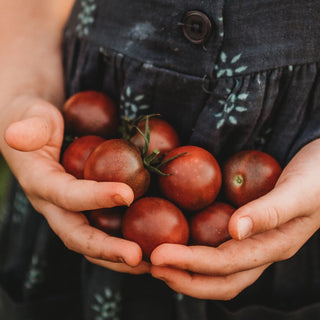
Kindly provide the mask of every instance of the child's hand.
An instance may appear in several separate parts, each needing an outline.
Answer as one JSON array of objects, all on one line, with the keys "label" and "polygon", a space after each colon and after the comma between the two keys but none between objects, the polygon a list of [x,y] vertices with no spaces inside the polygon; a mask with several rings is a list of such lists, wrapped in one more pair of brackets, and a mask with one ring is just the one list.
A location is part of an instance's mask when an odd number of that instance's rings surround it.
[{"label": "child's hand", "polygon": [[153,276],[164,280],[172,289],[185,294],[199,298],[222,300],[231,299],[258,279],[263,271],[272,263],[291,258],[318,229],[320,225],[320,140],[316,140],[304,147],[292,160],[284,170],[275,188],[268,194],[239,208],[232,217],[229,224],[229,230],[233,239],[224,243],[217,248],[201,246],[185,246],[164,244],[155,249],[151,256],[152,266],[151,271]]},{"label": "child's hand", "polygon": [[7,143],[2,143],[2,151],[10,167],[21,185],[34,208],[45,217],[53,230],[61,239],[68,248],[86,256],[88,260],[112,269],[124,272],[139,273],[147,272],[149,268],[148,264],[141,263],[142,255],[140,247],[135,243],[109,236],[95,228],[91,227],[82,211],[104,207],[109,207],[121,205],[129,205],[133,200],[133,192],[130,187],[122,183],[97,182],[85,180],[78,180],[65,172],[59,161],[60,151],[63,138],[63,128],[64,124],[62,116],[58,109],[46,101],[30,96],[25,96],[14,100],[6,109],[6,113],[1,119],[1,128],[7,128],[2,133]]}]

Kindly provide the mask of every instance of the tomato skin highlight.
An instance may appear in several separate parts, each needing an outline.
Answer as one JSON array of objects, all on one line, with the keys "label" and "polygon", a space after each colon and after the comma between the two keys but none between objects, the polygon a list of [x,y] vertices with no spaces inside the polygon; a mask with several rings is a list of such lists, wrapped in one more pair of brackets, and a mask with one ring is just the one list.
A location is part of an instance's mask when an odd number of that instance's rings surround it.
[{"label": "tomato skin highlight", "polygon": [[101,144],[91,153],[86,162],[84,170],[84,178],[89,180],[113,182],[122,182],[128,184],[133,190],[135,198],[136,199],[140,197],[147,191],[150,184],[150,174],[144,166],[141,156],[140,150],[130,142],[123,139],[110,139]]},{"label": "tomato skin highlight", "polygon": [[204,209],[194,214],[190,219],[190,240],[192,245],[199,245],[212,246],[217,247],[222,243],[230,239],[230,235],[228,231],[228,224],[230,219],[232,215],[236,209],[226,203],[220,202],[215,202],[215,203]]},{"label": "tomato skin highlight", "polygon": [[[165,120],[158,117],[149,117],[150,140],[147,155],[150,155],[153,151],[157,149],[161,153],[157,156],[160,157],[164,155],[171,150],[179,146],[180,146],[180,141],[178,135],[173,127]],[[137,132],[131,137],[130,141],[135,145],[141,150],[142,150],[145,143],[143,136],[138,132]],[[138,127],[145,135],[145,120],[138,123]]]},{"label": "tomato skin highlight", "polygon": [[122,233],[124,238],[135,242],[139,244],[143,252],[144,260],[149,261],[152,251],[159,245],[165,243],[173,243],[187,245],[189,238],[189,226],[187,220],[179,208],[169,201],[165,199],[157,197],[145,197],[134,202],[126,211],[122,223]]},{"label": "tomato skin highlight", "polygon": [[281,167],[277,160],[270,155],[264,152],[256,150],[245,150],[237,153],[230,157],[222,166],[223,178],[223,190],[227,200],[235,206],[239,207],[264,195],[273,189],[282,171]]},{"label": "tomato skin highlight", "polygon": [[163,158],[162,162],[179,154],[186,153],[167,163],[160,167],[161,171],[169,176],[158,176],[159,188],[163,195],[181,208],[188,211],[197,211],[202,209],[213,203],[217,196],[220,190],[222,182],[222,176],[220,167],[214,156],[206,150],[200,147],[188,145],[179,147],[172,150]]},{"label": "tomato skin highlight", "polygon": [[62,156],[61,162],[66,171],[74,176],[79,179],[84,179],[84,169],[85,163],[87,159],[93,150],[99,145],[105,141],[105,139],[99,136],[90,135],[77,138],[66,148]]},{"label": "tomato skin highlight", "polygon": [[113,100],[104,93],[92,90],[85,91],[79,92],[71,96],[65,103],[62,110],[63,116],[65,120],[66,132],[72,136],[97,135],[106,138],[113,138],[116,134],[119,122],[118,110]]}]

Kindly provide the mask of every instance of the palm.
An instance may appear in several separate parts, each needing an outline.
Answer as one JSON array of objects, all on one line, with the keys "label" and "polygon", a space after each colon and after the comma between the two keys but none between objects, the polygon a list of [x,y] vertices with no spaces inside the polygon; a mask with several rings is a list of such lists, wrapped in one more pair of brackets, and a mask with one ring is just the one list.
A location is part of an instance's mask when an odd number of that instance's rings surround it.
[{"label": "palm", "polygon": [[[272,263],[292,257],[311,236],[316,232],[320,225],[320,182],[317,178],[320,174],[320,170],[318,165],[320,158],[320,140],[316,140],[305,147],[296,155],[284,170],[275,188],[266,195],[239,208],[233,215],[229,224],[229,230],[234,239],[229,240],[217,248],[198,246],[190,247],[164,244],[156,248],[151,257],[151,261],[154,265],[151,270],[153,276],[162,279],[171,287],[179,292],[200,298],[211,299],[228,299],[232,298],[259,278],[262,272]],[[249,218],[252,222],[252,229],[245,239],[240,237],[239,224],[242,218]]]},{"label": "palm", "polygon": [[[59,110],[45,101],[37,99],[28,99],[27,106],[19,116],[19,106],[14,105],[11,109],[15,116],[5,134],[6,141],[11,148],[7,148],[6,157],[10,167],[20,183],[33,206],[37,211],[44,215],[53,230],[62,240],[68,248],[86,256],[92,261],[110,268],[127,272],[137,273],[146,272],[149,268],[147,264],[140,264],[142,256],[141,248],[136,244],[122,239],[114,238],[90,226],[82,211],[131,203],[133,199],[133,193],[130,187],[122,183],[97,182],[86,180],[79,180],[66,173],[59,161],[63,135],[64,121]],[[16,106],[17,113],[13,112]]]}]

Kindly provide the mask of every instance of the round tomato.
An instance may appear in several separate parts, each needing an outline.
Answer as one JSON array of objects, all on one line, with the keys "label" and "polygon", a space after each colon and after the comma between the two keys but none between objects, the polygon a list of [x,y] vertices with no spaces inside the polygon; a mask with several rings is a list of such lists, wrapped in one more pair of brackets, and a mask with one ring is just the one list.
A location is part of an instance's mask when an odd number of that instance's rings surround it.
[{"label": "round tomato", "polygon": [[67,133],[75,136],[96,135],[106,138],[115,137],[119,123],[117,107],[110,97],[100,92],[90,90],[80,92],[73,95],[65,102],[62,112],[65,120],[66,131]]},{"label": "round tomato", "polygon": [[[189,211],[198,211],[210,205],[216,198],[220,190],[222,181],[220,166],[214,156],[206,150],[200,147],[188,145],[179,147],[172,150],[166,154],[162,161],[165,165],[160,166],[160,170],[167,176],[158,175],[159,188],[163,195],[180,207]],[[166,162],[167,160],[179,156],[171,161]]]},{"label": "round tomato", "polygon": [[222,166],[223,176],[223,187],[224,193],[228,201],[234,205],[239,207],[259,197],[264,195],[273,189],[280,175],[282,170],[280,165],[275,158],[264,152],[256,150],[245,150],[237,153],[230,157]]},{"label": "round tomato", "polygon": [[181,210],[168,200],[156,197],[146,197],[140,199],[135,202],[126,210],[122,223],[122,233],[124,238],[138,243],[142,249],[145,260],[149,260],[152,251],[159,245],[164,243],[187,244],[189,237],[189,227],[186,219]]},{"label": "round tomato", "polygon": [[106,140],[99,136],[88,135],[90,136],[85,136],[77,138],[67,147],[63,153],[62,158],[62,164],[66,171],[74,176],[79,179],[83,179],[83,174],[85,163],[87,159],[93,150],[100,144]]},{"label": "round tomato", "polygon": [[144,166],[140,151],[139,149],[130,142],[123,139],[110,139],[101,144],[91,153],[86,162],[84,170],[84,178],[86,179],[98,181],[121,182],[128,184],[133,190],[135,198],[136,199],[142,196],[148,189],[150,182],[150,173]]},{"label": "round tomato", "polygon": [[228,204],[220,202],[216,202],[205,209],[194,214],[190,219],[190,235],[191,243],[195,245],[217,246],[229,239],[230,239],[228,228],[229,220],[236,209]]},{"label": "round tomato", "polygon": [[[147,155],[149,155],[155,150],[159,151],[158,157],[165,155],[169,151],[179,146],[180,145],[180,141],[176,131],[168,122],[161,118],[157,117],[150,117],[148,121],[149,122],[150,138],[148,150]],[[145,141],[142,135],[137,130],[136,133],[131,137],[130,141],[142,150],[145,144]],[[145,134],[146,119],[138,124],[138,128]]]},{"label": "round tomato", "polygon": [[121,232],[122,218],[124,214],[125,207],[113,207],[111,208],[105,208],[93,210],[89,211],[87,215],[90,224],[96,228],[112,236],[121,236]]}]

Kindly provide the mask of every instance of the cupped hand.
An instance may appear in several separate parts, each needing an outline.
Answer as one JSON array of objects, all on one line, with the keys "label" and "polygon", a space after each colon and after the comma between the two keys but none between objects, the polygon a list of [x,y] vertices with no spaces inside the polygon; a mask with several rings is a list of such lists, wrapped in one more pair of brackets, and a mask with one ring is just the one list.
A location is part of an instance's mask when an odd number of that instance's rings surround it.
[{"label": "cupped hand", "polygon": [[198,298],[220,300],[230,300],[256,281],[267,267],[278,261],[285,260],[293,256],[320,227],[320,140],[316,140],[303,147],[284,169],[274,189],[266,195],[239,208],[233,215],[229,223],[229,229],[232,239],[215,248],[202,246],[187,246],[164,244],[156,248],[151,256],[152,267],[151,272],[154,277],[161,279],[170,287],[178,292]]},{"label": "cupped hand", "polygon": [[133,192],[130,187],[122,183],[100,182],[85,180],[79,180],[66,173],[59,161],[60,154],[63,138],[64,122],[61,113],[56,107],[44,100],[31,96],[24,96],[16,99],[7,106],[5,115],[1,119],[1,128],[5,128],[3,135],[6,143],[2,142],[2,151],[12,171],[18,180],[35,210],[44,215],[50,226],[68,248],[83,255],[89,260],[102,266],[123,272],[136,273],[148,272],[149,267],[147,263],[142,262],[142,253],[140,247],[132,242],[110,236],[89,225],[88,220],[82,212],[87,210],[124,205],[129,205],[133,200]]}]

